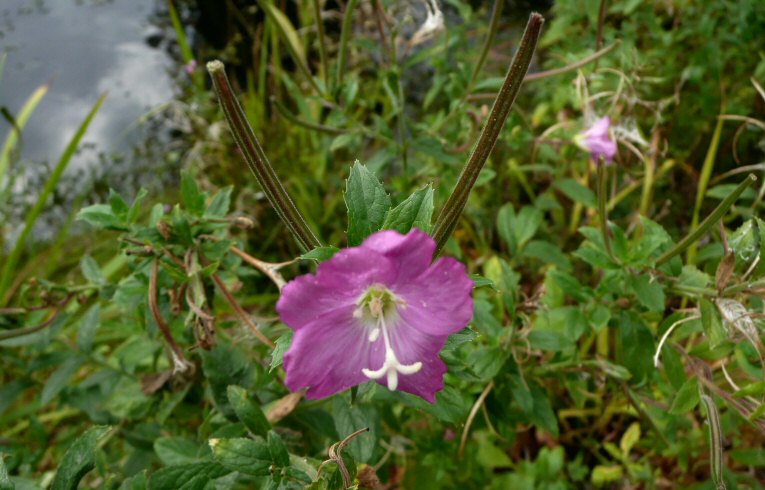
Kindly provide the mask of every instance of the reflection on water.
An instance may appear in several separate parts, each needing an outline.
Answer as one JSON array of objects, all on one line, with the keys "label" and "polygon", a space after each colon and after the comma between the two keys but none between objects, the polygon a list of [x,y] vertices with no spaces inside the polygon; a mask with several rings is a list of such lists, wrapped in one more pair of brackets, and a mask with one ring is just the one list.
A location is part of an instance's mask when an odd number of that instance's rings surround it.
[{"label": "reflection on water", "polygon": [[[59,188],[56,201],[61,204],[35,231],[36,239],[45,239],[52,233],[51,226],[69,213],[67,205],[77,194],[89,190],[95,181],[132,194],[136,185],[145,185],[160,178],[166,168],[159,157],[146,150],[147,139],[156,140],[155,128],[135,125],[136,120],[151,109],[172,99],[175,85],[171,74],[178,66],[167,53],[167,46],[175,40],[166,22],[158,13],[166,4],[159,0],[1,0],[0,5],[0,52],[7,53],[6,66],[0,84],[0,105],[16,115],[27,97],[41,84],[50,82],[50,90],[32,115],[23,132],[23,146],[13,193],[14,209],[24,209],[23,203],[32,203],[49,172],[78,126],[101,93],[108,92],[106,101],[92,122],[78,153],[71,163]],[[0,120],[0,138],[4,138],[11,125]],[[18,213],[9,217],[12,224],[20,222]]]}]

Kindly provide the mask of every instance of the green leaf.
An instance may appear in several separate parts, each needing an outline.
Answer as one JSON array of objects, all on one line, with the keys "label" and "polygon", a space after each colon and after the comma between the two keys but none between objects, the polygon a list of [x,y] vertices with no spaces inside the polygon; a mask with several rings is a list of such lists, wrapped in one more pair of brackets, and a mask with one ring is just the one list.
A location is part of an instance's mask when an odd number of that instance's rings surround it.
[{"label": "green leaf", "polygon": [[640,439],[641,435],[640,424],[637,422],[633,422],[628,428],[623,435],[620,441],[620,445],[619,446],[623,456],[627,458],[632,448]]},{"label": "green leaf", "polygon": [[332,246],[324,246],[322,247],[317,247],[310,251],[300,256],[301,259],[306,260],[313,260],[319,263],[328,260],[334,256],[340,249],[336,247]]},{"label": "green leaf", "polygon": [[569,258],[561,250],[559,246],[543,240],[532,240],[526,244],[522,253],[522,257],[531,257],[539,260],[543,263],[552,264],[565,271],[570,271],[572,268]]},{"label": "green leaf", "polygon": [[665,308],[665,295],[661,284],[658,280],[654,280],[649,274],[641,274],[630,278],[629,283],[639,302],[650,311],[662,312]]},{"label": "green leaf", "polygon": [[488,287],[495,291],[499,291],[495,284],[492,280],[482,276],[478,274],[471,274],[470,277],[474,284],[474,288]]},{"label": "green leaf", "polygon": [[290,463],[290,457],[286,447],[281,437],[277,433],[270,429],[267,434],[267,441],[272,460],[273,460],[278,467],[287,467]]},{"label": "green leaf", "polygon": [[205,195],[200,192],[195,181],[188,172],[181,172],[181,197],[183,205],[186,211],[196,216],[202,216],[205,210]]},{"label": "green leaf", "polygon": [[701,315],[701,322],[706,337],[709,342],[710,348],[715,348],[727,338],[719,312],[716,306],[709,300],[701,298],[698,303]]},{"label": "green leaf", "polygon": [[463,344],[471,342],[478,336],[477,333],[472,330],[468,327],[467,327],[451,335],[449,335],[442,349],[442,352],[454,350]]},{"label": "green leaf", "polygon": [[395,230],[403,234],[407,233],[413,228],[417,228],[426,233],[429,233],[431,229],[431,220],[434,208],[433,203],[433,190],[432,185],[428,185],[416,191],[405,200],[394,208],[389,210],[385,218],[382,228]]},{"label": "green leaf", "polygon": [[242,473],[254,476],[266,476],[270,475],[269,467],[274,463],[270,453],[268,445],[264,441],[242,438],[231,438],[229,439],[210,439],[209,444],[213,452],[214,458],[226,468],[232,471],[238,471]]},{"label": "green leaf", "polygon": [[595,208],[597,207],[597,202],[596,197],[592,190],[579,183],[579,182],[573,179],[564,179],[554,183],[554,187],[563,193],[567,197],[575,202],[585,205],[586,207]]},{"label": "green leaf", "polygon": [[693,409],[700,401],[698,383],[694,377],[686,381],[678,391],[669,410],[669,413],[677,415],[686,413]]},{"label": "green leaf", "polygon": [[[137,219],[140,212],[141,204],[144,199],[148,194],[147,190],[142,188],[138,192],[127,214],[127,222],[130,224],[134,223]],[[161,210],[161,204],[160,207]]]},{"label": "green leaf", "polygon": [[199,462],[199,446],[196,442],[186,438],[180,437],[163,437],[155,440],[153,446],[155,452],[164,465],[170,466],[187,464]]},{"label": "green leaf", "polygon": [[126,220],[129,209],[127,204],[124,200],[114,189],[110,189],[110,192],[108,197],[108,201],[113,212],[117,216],[122,220]]},{"label": "green leaf", "polygon": [[127,231],[126,224],[113,213],[111,206],[104,204],[95,204],[82,209],[77,214],[76,219],[84,221],[98,228],[120,231]]},{"label": "green leaf", "polygon": [[344,198],[348,211],[349,224],[347,233],[349,246],[357,246],[369,235],[381,229],[391,205],[390,198],[376,176],[357,160],[351,168],[350,175],[347,181]]},{"label": "green leaf", "polygon": [[94,285],[102,285],[107,282],[96,261],[90,255],[84,255],[80,262],[80,267],[84,278]]},{"label": "green leaf", "polygon": [[619,319],[619,323],[621,355],[619,363],[629,369],[632,374],[636,383],[643,381],[654,369],[652,361],[652,357],[654,352],[654,342],[652,333],[643,323],[639,316],[631,313],[623,312]]},{"label": "green leaf", "polygon": [[80,367],[83,363],[83,359],[79,356],[69,358],[57,369],[50,375],[42,389],[40,404],[45,405],[58,395],[66,386],[69,379]]},{"label": "green leaf", "polygon": [[243,353],[239,347],[219,338],[215,347],[211,351],[201,350],[203,372],[209,383],[216,407],[227,417],[234,420],[236,414],[228,400],[227,389],[229,385],[234,384],[245,386],[249,386],[251,363],[248,357]]},{"label": "green leaf", "polygon": [[230,200],[233,187],[232,186],[228,186],[216,193],[207,207],[204,213],[204,217],[209,218],[220,218],[225,217],[230,207]]},{"label": "green leaf", "polygon": [[277,339],[275,346],[272,352],[272,357],[269,370],[269,373],[281,366],[283,362],[283,355],[289,348],[293,339],[294,331],[288,330]]},{"label": "green leaf", "polygon": [[100,304],[97,303],[84,314],[81,320],[77,333],[77,345],[83,352],[88,353],[91,351],[94,338],[97,331],[100,325]]},{"label": "green leaf", "polygon": [[51,486],[51,490],[73,490],[77,488],[79,483],[83,476],[95,467],[95,460],[98,441],[112,428],[108,426],[94,426],[89,429],[72,443],[65,453]]},{"label": "green leaf", "polygon": [[7,470],[4,461],[4,457],[3,453],[0,453],[0,490],[15,490],[15,486],[9,478]]},{"label": "green leaf", "polygon": [[264,437],[268,435],[271,426],[261,408],[252,401],[244,388],[234,385],[230,385],[227,390],[229,402],[240,421],[244,423],[248,430],[254,434]]},{"label": "green leaf", "polygon": [[375,422],[378,416],[375,408],[365,405],[355,404],[351,406],[345,396],[334,396],[332,406],[332,412],[336,431],[341,439],[356,431],[366,427],[371,428],[369,432],[358,436],[348,443],[347,449],[357,462],[367,462],[371,460],[377,445],[377,434]]},{"label": "green leaf", "polygon": [[152,490],[208,490],[210,481],[232,472],[220,464],[215,462],[201,462],[196,463],[165,467],[158,470],[150,476],[148,488]]},{"label": "green leaf", "polygon": [[597,487],[601,487],[609,483],[615,482],[621,479],[623,475],[623,467],[616,465],[596,465],[593,469],[591,476],[592,483]]}]

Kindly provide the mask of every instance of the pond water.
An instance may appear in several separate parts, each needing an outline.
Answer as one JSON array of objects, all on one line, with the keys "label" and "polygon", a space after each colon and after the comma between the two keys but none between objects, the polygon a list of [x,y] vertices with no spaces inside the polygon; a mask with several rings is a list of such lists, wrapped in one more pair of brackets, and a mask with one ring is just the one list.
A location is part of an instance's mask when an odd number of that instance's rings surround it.
[{"label": "pond water", "polygon": [[[0,85],[0,106],[15,116],[29,95],[42,84],[49,83],[49,90],[32,115],[23,131],[23,144],[12,189],[11,209],[23,209],[35,200],[47,176],[75,131],[101,93],[108,92],[105,102],[91,123],[80,149],[70,164],[57,192],[55,209],[46,215],[34,233],[36,239],[45,239],[55,232],[55,224],[70,212],[65,204],[97,183],[103,188],[110,186],[130,194],[139,186],[163,179],[167,167],[155,151],[146,151],[147,140],[156,141],[158,137],[149,126],[136,123],[151,110],[172,100],[177,90],[178,64],[170,54],[175,39],[167,20],[165,2],[158,0],[2,0],[0,4],[0,53],[5,53],[6,61]],[[5,243],[13,241],[14,228],[24,216],[11,212]],[[0,143],[12,126],[7,121],[0,121]]]}]

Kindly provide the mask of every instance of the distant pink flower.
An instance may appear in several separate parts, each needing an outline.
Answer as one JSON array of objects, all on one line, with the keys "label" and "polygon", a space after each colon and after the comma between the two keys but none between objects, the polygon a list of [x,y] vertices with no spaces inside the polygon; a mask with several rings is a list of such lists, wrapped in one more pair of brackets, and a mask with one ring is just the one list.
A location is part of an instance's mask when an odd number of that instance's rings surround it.
[{"label": "distant pink flower", "polygon": [[185,64],[183,68],[184,70],[189,76],[193,74],[198,65],[198,63],[196,59],[191,59],[190,61]]},{"label": "distant pink flower", "polygon": [[616,152],[616,142],[609,136],[610,121],[609,117],[605,116],[597,121],[589,128],[578,135],[576,139],[577,144],[590,153],[591,157],[595,162],[599,162],[601,156],[606,164],[610,164]]},{"label": "distant pink flower", "polygon": [[390,389],[410,392],[434,404],[435,393],[443,388],[443,376],[447,368],[438,355],[447,337],[465,327],[472,317],[472,282],[467,275],[464,265],[453,259],[444,257],[432,262],[436,244],[433,239],[422,231],[414,229],[405,235],[389,230],[373,233],[360,246],[342,250],[329,260],[319,265],[316,274],[306,274],[291,281],[284,287],[276,308],[283,322],[295,331],[291,347],[284,355],[285,383],[293,392],[308,386],[306,397],[310,399],[323,398],[369,380],[374,380]]}]

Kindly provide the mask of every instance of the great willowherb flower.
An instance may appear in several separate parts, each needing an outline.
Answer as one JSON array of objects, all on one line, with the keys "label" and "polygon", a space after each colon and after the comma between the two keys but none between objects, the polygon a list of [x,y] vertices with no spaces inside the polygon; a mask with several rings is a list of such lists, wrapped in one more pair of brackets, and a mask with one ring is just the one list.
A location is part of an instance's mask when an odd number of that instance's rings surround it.
[{"label": "great willowherb flower", "polygon": [[406,236],[391,230],[375,232],[359,246],[343,250],[319,265],[316,274],[307,274],[290,281],[283,289],[276,308],[283,322],[295,331],[291,346],[284,355],[285,385],[294,391],[307,387],[306,398],[323,398],[369,380],[374,380],[390,389],[410,392],[434,404],[435,393],[443,388],[443,376],[447,368],[438,355],[447,337],[465,327],[472,317],[472,283],[463,265],[454,259],[445,257],[432,261],[436,245],[431,236],[413,228]]},{"label": "great willowherb flower", "polygon": [[604,116],[586,130],[578,134],[574,141],[585,150],[590,152],[591,158],[596,162],[600,162],[601,156],[605,164],[610,164],[612,161],[617,149],[616,142],[609,136],[610,120],[608,116]]}]

